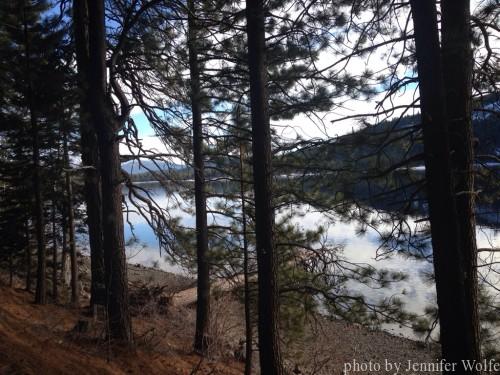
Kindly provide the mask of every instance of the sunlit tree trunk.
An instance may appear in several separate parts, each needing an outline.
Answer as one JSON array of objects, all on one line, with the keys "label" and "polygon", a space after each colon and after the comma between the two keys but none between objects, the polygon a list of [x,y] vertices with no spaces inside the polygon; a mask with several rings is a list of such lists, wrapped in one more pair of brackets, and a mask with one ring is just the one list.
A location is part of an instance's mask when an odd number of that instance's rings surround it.
[{"label": "sunlit tree trunk", "polygon": [[61,279],[65,286],[70,286],[70,271],[68,268],[68,256],[69,252],[68,245],[68,221],[66,215],[62,215],[61,219],[62,233],[62,244],[61,267]]},{"label": "sunlit tree trunk", "polygon": [[63,138],[64,157],[65,175],[66,205],[66,211],[68,223],[69,245],[69,251],[71,267],[71,301],[74,306],[79,306],[79,291],[78,268],[75,237],[75,223],[74,219],[73,196],[72,180],[69,168],[69,163],[68,142],[66,133],[64,133]]}]

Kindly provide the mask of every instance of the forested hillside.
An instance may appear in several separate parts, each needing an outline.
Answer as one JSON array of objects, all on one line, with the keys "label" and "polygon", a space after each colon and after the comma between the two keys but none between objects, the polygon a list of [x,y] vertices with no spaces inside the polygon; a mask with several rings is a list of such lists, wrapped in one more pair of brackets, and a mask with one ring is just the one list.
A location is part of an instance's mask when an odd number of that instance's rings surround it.
[{"label": "forested hillside", "polygon": [[[408,167],[423,165],[423,158],[417,159],[423,152],[423,145],[419,128],[421,124],[420,115],[407,115],[388,121],[384,121],[373,124],[368,121],[360,129],[348,134],[340,136],[327,144],[321,144],[316,148],[306,147],[304,151],[296,150],[297,156],[306,159],[319,159],[327,154],[326,160],[335,161],[341,167],[343,162],[359,161],[360,169],[368,170],[376,164],[377,150],[384,149],[385,157],[392,160],[400,160],[402,155],[406,155],[407,159],[416,158],[409,163]],[[500,99],[495,93],[477,101],[476,108],[473,113],[472,120],[476,155],[478,163],[493,163],[500,150],[500,119],[497,114],[500,107]],[[400,136],[406,132],[409,132],[415,130],[413,138]],[[316,157],[316,153],[323,156]]]},{"label": "forested hillside", "polygon": [[[282,147],[283,151],[275,155],[277,174],[287,178],[287,182],[295,179],[307,181],[305,190],[322,191],[326,194],[342,194],[343,199],[349,201],[361,200],[370,205],[389,210],[402,210],[419,215],[426,215],[426,210],[421,207],[426,203],[425,191],[415,191],[418,187],[415,182],[425,173],[423,144],[420,115],[411,115],[373,124],[368,121],[362,125],[360,129],[327,141],[305,142]],[[500,118],[497,113],[499,106],[498,96],[493,94],[478,101],[472,119],[474,137],[475,165],[477,176],[477,186],[482,192],[478,205],[496,204],[494,210],[498,210],[497,199],[500,170],[498,159],[500,147]],[[406,209],[409,204],[414,209]]]}]

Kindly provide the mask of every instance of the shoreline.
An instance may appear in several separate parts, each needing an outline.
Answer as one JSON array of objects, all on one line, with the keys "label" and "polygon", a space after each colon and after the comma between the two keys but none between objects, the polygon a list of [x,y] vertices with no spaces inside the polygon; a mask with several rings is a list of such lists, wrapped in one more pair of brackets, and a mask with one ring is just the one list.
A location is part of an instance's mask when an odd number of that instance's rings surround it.
[{"label": "shoreline", "polygon": [[[282,335],[284,350],[284,361],[288,369],[297,368],[307,374],[314,368],[322,368],[317,374],[330,374],[343,373],[347,364],[355,360],[359,363],[384,363],[386,359],[392,363],[433,363],[440,357],[436,346],[425,347],[422,343],[384,331],[367,327],[341,320],[330,319],[316,314],[301,321],[304,327],[298,336],[282,328]],[[138,302],[131,305],[134,322],[134,332],[137,337],[148,337],[154,335],[154,351],[171,351],[175,348],[190,354],[195,324],[196,297],[177,303],[174,297],[186,291],[195,291],[195,279],[144,266],[128,264],[130,292]],[[243,304],[229,290],[222,290],[222,293],[214,293],[211,303],[212,316],[211,321],[211,335],[214,340],[212,358],[218,363],[222,361],[241,361],[241,350],[245,335]],[[89,257],[79,257],[82,292],[88,294],[85,288],[89,280],[90,267]],[[70,305],[63,304],[52,309],[71,309]],[[435,372],[422,371],[418,375],[435,374]],[[71,315],[73,320],[82,319]]]},{"label": "shoreline", "polygon": [[[140,287],[159,287],[163,288],[165,294],[169,294],[175,302],[176,305],[187,305],[196,303],[196,278],[187,276],[153,267],[144,266],[138,263],[127,263],[127,274],[129,285],[132,289]],[[407,340],[418,345],[424,347],[425,342],[414,337],[409,337],[391,327],[399,324],[396,323],[383,323],[388,326],[385,330],[383,326],[374,328],[351,322],[342,319],[332,318],[319,312],[315,314],[322,319],[350,325],[358,329],[362,329],[399,339]],[[80,277],[80,281],[83,286],[80,290],[90,294],[90,257],[87,255],[80,255],[83,261],[80,265],[83,269],[84,278]],[[212,291],[217,290],[220,292],[232,292],[225,280],[219,280],[212,283]],[[82,268],[80,268],[80,275],[82,275]]]}]

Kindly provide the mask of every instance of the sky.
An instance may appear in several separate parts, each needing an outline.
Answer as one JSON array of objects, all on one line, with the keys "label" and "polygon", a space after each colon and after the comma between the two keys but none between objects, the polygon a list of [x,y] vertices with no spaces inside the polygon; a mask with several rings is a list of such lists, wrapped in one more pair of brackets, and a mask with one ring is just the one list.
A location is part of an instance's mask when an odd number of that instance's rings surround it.
[{"label": "sky", "polygon": [[[371,113],[375,112],[379,97],[376,97],[371,100],[350,100],[342,104],[342,106],[334,108],[329,113],[316,113],[312,116],[304,114],[297,115],[291,120],[272,121],[272,126],[281,140],[294,140],[299,136],[303,139],[324,138],[331,138],[348,133],[359,128],[359,123],[355,120],[348,120],[332,124],[329,121],[345,116],[363,113]],[[143,146],[148,149],[154,149],[161,153],[167,153],[167,150],[161,141],[155,134],[146,117],[137,106],[132,112],[131,115],[137,127]],[[411,102],[414,98],[416,85],[412,84],[406,91],[395,95],[392,104],[397,105]],[[359,71],[363,71],[365,67],[363,62],[356,62],[351,69]],[[125,154],[130,152],[122,146],[121,152]],[[387,64],[381,60],[377,64],[381,66]],[[375,64],[371,61],[367,62],[373,67]],[[370,119],[373,122],[375,118]]]},{"label": "sky", "polygon": [[[344,117],[362,113],[369,114],[377,111],[377,106],[384,94],[383,89],[381,94],[369,100],[362,99],[358,100],[339,98],[339,100],[331,111],[312,115],[301,114],[290,120],[272,121],[272,125],[278,135],[283,141],[296,139],[298,136],[304,139],[323,138],[332,138],[354,131],[360,127],[358,120],[348,120],[332,124],[331,121]],[[374,72],[382,72],[395,58],[386,56],[387,49],[382,48],[368,56],[355,57],[350,60],[347,69],[350,74],[357,75],[368,69]],[[136,107],[131,114],[138,129],[144,147],[162,152],[168,152],[159,138],[155,136],[154,132],[145,116],[140,109]],[[396,106],[412,103],[418,95],[418,90],[416,83],[411,83],[394,95],[387,106]],[[331,49],[324,50],[316,64],[320,69],[333,63],[337,58],[334,54],[334,49],[338,47],[332,44]],[[401,68],[398,72],[399,77],[412,77],[416,73]],[[476,7],[485,0],[472,0],[472,10]],[[381,117],[371,117],[369,122],[373,123],[384,118]],[[401,110],[393,112],[390,117],[400,116]],[[130,152],[123,147],[121,151],[125,154]],[[409,115],[413,114],[416,110],[412,110]]]}]

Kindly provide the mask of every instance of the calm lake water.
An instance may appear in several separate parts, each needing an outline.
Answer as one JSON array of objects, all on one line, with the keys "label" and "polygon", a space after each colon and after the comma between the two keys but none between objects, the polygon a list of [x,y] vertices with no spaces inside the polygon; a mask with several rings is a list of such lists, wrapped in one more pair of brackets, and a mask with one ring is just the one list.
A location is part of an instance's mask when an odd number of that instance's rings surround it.
[{"label": "calm lake water", "polygon": [[[356,234],[360,224],[353,222],[345,222],[337,220],[333,223],[323,214],[315,211],[311,206],[294,207],[306,215],[296,216],[293,220],[295,226],[304,229],[314,229],[321,225],[327,227],[326,236],[330,242],[344,246],[343,254],[348,260],[358,263],[364,263],[394,271],[402,272],[408,275],[407,280],[395,283],[391,287],[380,289],[373,289],[356,284],[347,285],[366,295],[368,300],[376,301],[382,297],[396,296],[404,302],[407,310],[419,314],[423,313],[423,309],[428,305],[435,303],[435,289],[433,284],[425,280],[424,274],[433,270],[431,264],[425,261],[413,259],[396,253],[382,260],[376,257],[380,242],[380,235],[373,229],[368,228],[363,235]],[[166,271],[184,274],[189,274],[187,270],[172,264],[160,252],[157,238],[145,220],[137,214],[130,213],[128,219],[132,223],[135,240],[130,226],[126,224],[125,233],[128,261],[146,266],[156,266]],[[487,228],[477,227],[478,248],[500,247],[500,232]],[[178,195],[170,196],[158,185],[147,188],[152,194],[156,202],[163,207],[167,207],[179,199]],[[181,217],[182,224],[188,227],[194,227],[195,219],[192,214],[188,214],[179,209],[170,211],[172,215]],[[410,328],[388,325],[383,328],[394,333],[410,337],[415,337]],[[481,253],[482,263],[491,263],[493,255],[486,253]],[[489,280],[495,285],[500,285],[500,279],[494,278],[489,274]],[[209,204],[214,204],[213,199]]]}]

